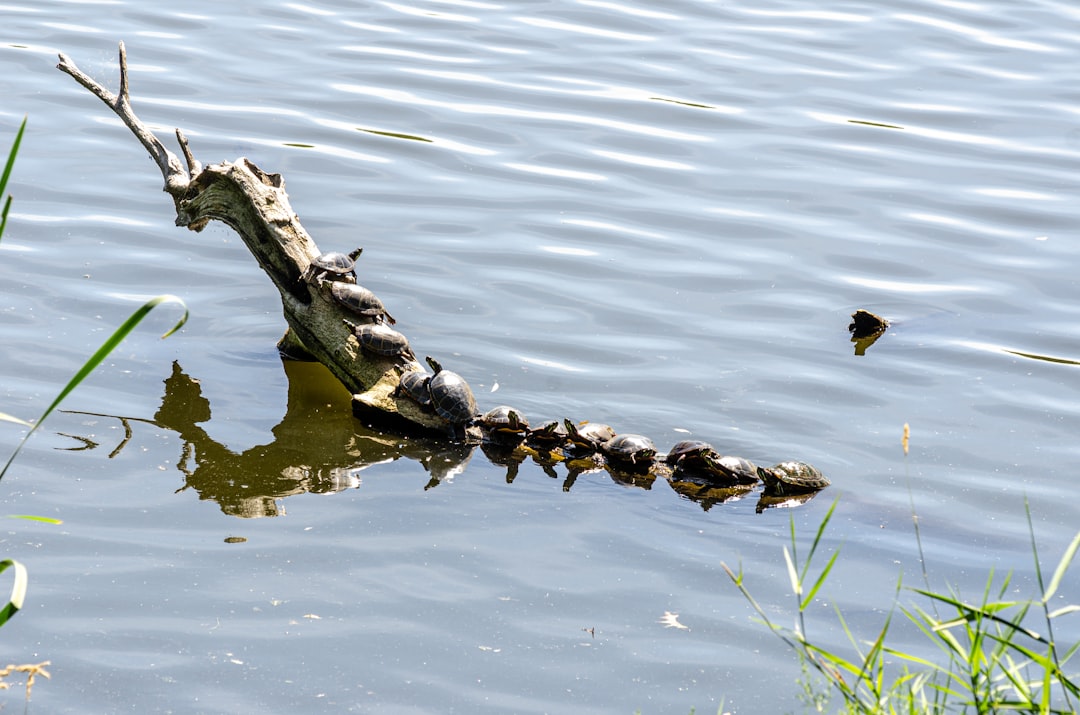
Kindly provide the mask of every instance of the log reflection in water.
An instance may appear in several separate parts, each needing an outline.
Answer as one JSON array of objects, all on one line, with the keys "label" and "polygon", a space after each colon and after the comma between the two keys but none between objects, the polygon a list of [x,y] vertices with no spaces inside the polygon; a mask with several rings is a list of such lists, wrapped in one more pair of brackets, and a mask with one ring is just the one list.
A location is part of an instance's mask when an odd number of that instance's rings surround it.
[{"label": "log reflection in water", "polygon": [[[211,420],[211,406],[199,383],[174,361],[159,408],[151,419],[113,415],[96,415],[120,420],[125,434],[108,456],[115,457],[132,441],[134,424],[144,423],[175,432],[183,443],[177,467],[184,479],[178,493],[193,489],[202,500],[215,501],[226,515],[249,518],[285,515],[279,500],[295,494],[314,493],[329,494],[361,486],[361,471],[404,458],[416,461],[428,475],[424,491],[444,483],[466,470],[477,445],[403,436],[366,427],[346,410],[352,397],[322,364],[287,360],[282,361],[289,385],[286,414],[272,430],[274,440],[237,453],[213,439],[201,425]],[[484,442],[481,450],[492,464],[506,468],[506,483],[512,484],[526,460],[538,471],[556,480],[565,469],[560,491],[569,492],[581,475],[606,473],[615,485],[650,490],[658,478],[670,485],[681,497],[696,502],[707,512],[714,505],[737,500],[760,490],[760,486],[720,485],[690,478],[660,462],[615,468],[598,455],[572,456],[527,445]],[[757,510],[795,505],[806,499],[762,499]],[[88,437],[71,436],[84,444],[77,449],[90,450],[100,446]]]}]

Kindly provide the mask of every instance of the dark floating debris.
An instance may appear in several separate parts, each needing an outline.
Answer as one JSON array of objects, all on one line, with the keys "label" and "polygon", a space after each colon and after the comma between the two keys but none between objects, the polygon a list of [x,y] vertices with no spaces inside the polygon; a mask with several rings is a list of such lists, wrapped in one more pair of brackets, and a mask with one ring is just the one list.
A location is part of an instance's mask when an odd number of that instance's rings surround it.
[{"label": "dark floating debris", "polygon": [[868,311],[860,309],[851,315],[852,321],[847,328],[851,333],[851,340],[855,345],[855,354],[859,356],[864,355],[866,350],[885,332],[889,325],[887,320]]},{"label": "dark floating debris", "polygon": [[880,334],[886,330],[889,324],[887,320],[868,311],[860,309],[851,315],[853,322],[848,326],[848,330],[852,333],[852,337],[860,339]]}]

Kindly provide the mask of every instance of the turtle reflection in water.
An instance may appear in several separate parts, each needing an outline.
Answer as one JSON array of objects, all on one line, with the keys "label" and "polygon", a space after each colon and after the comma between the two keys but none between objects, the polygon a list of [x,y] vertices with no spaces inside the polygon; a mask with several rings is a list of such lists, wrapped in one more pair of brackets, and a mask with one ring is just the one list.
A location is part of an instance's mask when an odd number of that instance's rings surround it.
[{"label": "turtle reflection in water", "polygon": [[520,464],[528,457],[528,452],[518,444],[502,441],[492,441],[484,440],[480,446],[481,450],[490,462],[497,466],[501,466],[507,469],[505,479],[507,484],[513,483],[518,474]]},{"label": "turtle reflection in water", "polygon": [[704,511],[708,511],[712,506],[740,500],[753,493],[755,486],[748,484],[731,484],[721,485],[712,479],[695,476],[685,472],[675,472],[668,483],[674,491],[685,498],[698,503]]}]

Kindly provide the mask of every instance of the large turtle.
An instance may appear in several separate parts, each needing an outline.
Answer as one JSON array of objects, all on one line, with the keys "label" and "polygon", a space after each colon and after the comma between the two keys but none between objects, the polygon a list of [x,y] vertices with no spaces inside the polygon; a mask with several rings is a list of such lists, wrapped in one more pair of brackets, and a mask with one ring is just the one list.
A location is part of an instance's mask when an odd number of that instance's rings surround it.
[{"label": "large turtle", "polygon": [[529,432],[529,424],[526,418],[518,411],[505,405],[501,405],[490,410],[479,417],[477,421],[487,439],[506,442],[521,442]]},{"label": "large turtle", "polygon": [[357,315],[377,320],[383,320],[392,326],[397,321],[387,312],[381,300],[370,290],[357,284],[338,281],[332,281],[330,285],[331,295],[338,303]]},{"label": "large turtle", "polygon": [[337,252],[331,252],[325,253],[312,260],[302,277],[306,281],[316,283],[323,280],[338,281],[349,283],[355,283],[356,279],[355,270],[355,262],[362,252],[363,248],[358,248],[348,254]]},{"label": "large turtle", "polygon": [[814,492],[829,486],[831,482],[816,468],[806,463],[795,461],[786,461],[767,468],[758,468],[758,473],[764,483],[764,493],[768,495],[781,496],[803,494]]},{"label": "large turtle", "polygon": [[437,415],[448,423],[454,435],[460,435],[466,426],[474,420],[478,412],[474,396],[467,382],[457,373],[443,369],[440,363],[428,355],[426,359],[434,372],[428,384],[432,405]]}]

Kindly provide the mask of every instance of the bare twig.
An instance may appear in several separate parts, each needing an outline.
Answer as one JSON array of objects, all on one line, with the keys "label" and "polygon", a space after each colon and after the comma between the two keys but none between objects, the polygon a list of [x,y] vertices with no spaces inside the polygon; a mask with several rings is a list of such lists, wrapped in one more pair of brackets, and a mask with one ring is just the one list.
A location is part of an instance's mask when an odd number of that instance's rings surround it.
[{"label": "bare twig", "polygon": [[177,200],[186,192],[189,180],[189,174],[185,172],[178,158],[161,143],[156,137],[135,115],[130,106],[126,54],[123,41],[119,45],[120,80],[119,95],[115,95],[79,69],[72,60],[63,53],[58,54],[60,61],[57,68],[68,74],[108,105],[135,135],[149,152],[161,171],[165,182],[165,190]]},{"label": "bare twig", "polygon": [[187,164],[190,178],[193,179],[202,171],[202,166],[200,162],[193,157],[186,137],[178,127],[176,130],[176,136]]}]

